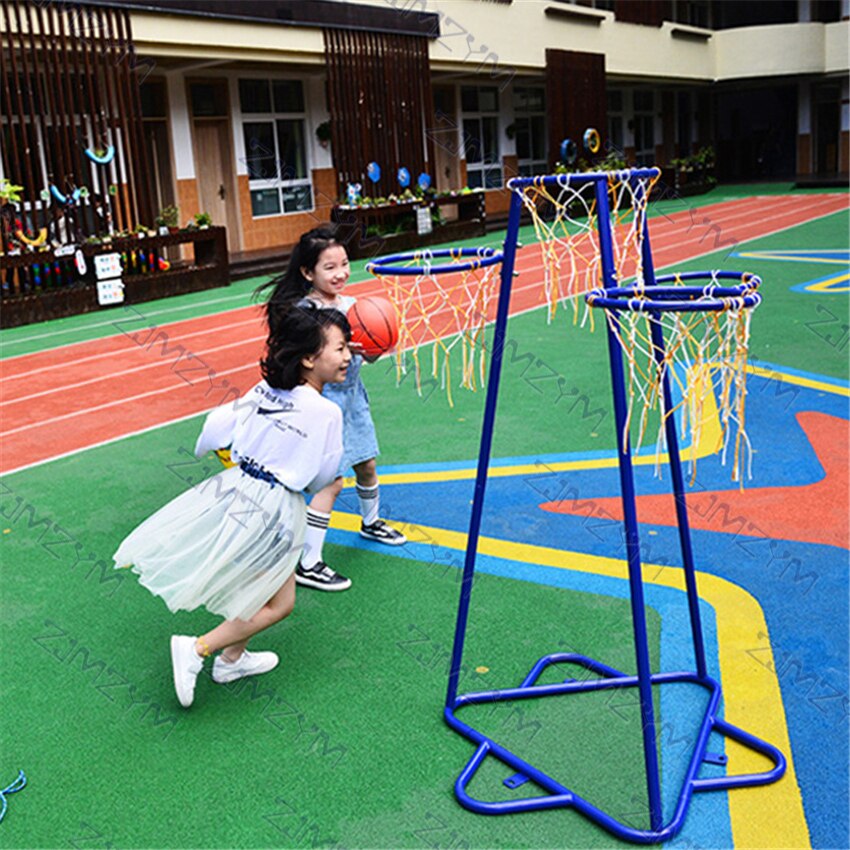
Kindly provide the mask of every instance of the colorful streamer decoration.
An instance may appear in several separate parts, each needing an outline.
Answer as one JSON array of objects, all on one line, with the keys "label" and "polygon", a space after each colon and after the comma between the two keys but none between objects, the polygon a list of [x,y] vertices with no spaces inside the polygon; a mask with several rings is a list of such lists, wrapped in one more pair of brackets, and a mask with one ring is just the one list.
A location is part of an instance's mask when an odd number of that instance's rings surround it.
[{"label": "colorful streamer decoration", "polygon": [[70,196],[67,196],[62,193],[55,184],[51,184],[50,188],[50,192],[56,201],[63,205],[70,205],[78,202],[81,196],[83,198],[83,190],[79,188],[74,189]]},{"label": "colorful streamer decoration", "polygon": [[91,149],[89,148],[85,149],[85,155],[94,163],[100,165],[107,165],[112,161],[115,155],[115,146],[109,145],[103,154],[99,154]]},{"label": "colorful streamer decoration", "polygon": [[15,233],[16,237],[23,243],[31,247],[39,247],[45,244],[47,240],[48,232],[47,228],[42,228],[36,238],[30,238],[21,230],[17,230]]}]

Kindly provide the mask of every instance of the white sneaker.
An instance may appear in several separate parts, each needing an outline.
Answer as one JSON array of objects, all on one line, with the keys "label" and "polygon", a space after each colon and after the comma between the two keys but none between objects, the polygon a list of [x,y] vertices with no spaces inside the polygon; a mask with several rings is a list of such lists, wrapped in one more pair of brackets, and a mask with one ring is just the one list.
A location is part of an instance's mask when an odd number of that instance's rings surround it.
[{"label": "white sneaker", "polygon": [[195,651],[196,637],[177,635],[172,635],[171,640],[171,653],[175,691],[181,705],[186,708],[190,707],[193,702],[196,679],[203,666],[203,660]]},{"label": "white sneaker", "polygon": [[227,661],[222,654],[217,655],[213,665],[212,676],[213,681],[220,684],[228,683],[247,676],[258,675],[274,669],[279,664],[279,658],[277,654],[271,651],[251,652],[244,650],[240,658],[233,662]]}]

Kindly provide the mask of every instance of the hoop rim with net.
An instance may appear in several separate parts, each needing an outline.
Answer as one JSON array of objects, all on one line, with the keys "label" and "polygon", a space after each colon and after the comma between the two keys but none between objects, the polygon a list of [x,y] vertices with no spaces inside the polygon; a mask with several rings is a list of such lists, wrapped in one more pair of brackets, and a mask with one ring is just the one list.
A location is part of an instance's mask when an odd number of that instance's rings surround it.
[{"label": "hoop rim with net", "polygon": [[[440,249],[434,251],[423,250],[386,256],[367,263],[366,269],[369,274],[398,275],[441,274],[472,270],[499,264],[503,259],[503,252],[493,247],[472,248]],[[430,262],[432,258],[437,259],[451,258],[454,262],[434,265]],[[395,265],[405,263],[409,265]]]},{"label": "hoop rim with net", "polygon": [[508,180],[506,186],[510,191],[516,191],[525,187],[538,186],[559,186],[566,187],[570,185],[616,180],[626,181],[660,177],[661,171],[656,167],[648,167],[646,168],[624,169],[613,171],[587,172],[572,172],[545,176],[517,177]]},{"label": "hoop rim with net", "polygon": [[[754,308],[761,303],[762,297],[757,291],[762,280],[756,275],[730,271],[694,272],[662,276],[655,278],[655,284],[646,286],[634,285],[610,288],[597,288],[586,294],[585,299],[589,306],[617,311],[646,312],[720,312],[732,309]],[[688,280],[699,280],[709,278],[713,283],[703,286],[684,286],[675,284]],[[740,282],[733,286],[719,286],[714,283],[718,279],[735,280]]]}]

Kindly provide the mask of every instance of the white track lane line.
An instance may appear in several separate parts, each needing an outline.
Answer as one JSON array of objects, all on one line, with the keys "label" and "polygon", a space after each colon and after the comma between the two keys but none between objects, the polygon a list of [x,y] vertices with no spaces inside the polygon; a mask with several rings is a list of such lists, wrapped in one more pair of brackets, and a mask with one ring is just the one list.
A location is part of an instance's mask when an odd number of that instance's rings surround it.
[{"label": "white track lane line", "polygon": [[[17,398],[0,400],[0,407],[18,403],[53,394],[79,388],[104,381],[111,381],[122,376],[166,365],[173,365],[172,361],[158,361],[92,378],[72,384],[65,384],[58,388],[53,388]],[[231,343],[207,349],[203,349],[197,352],[189,352],[190,356],[195,358],[204,355],[262,341],[266,338],[263,336],[247,338]]]},{"label": "white track lane line", "polygon": [[[23,431],[29,431],[83,415],[107,409],[142,399],[166,393],[178,389],[197,385],[183,383],[146,392],[104,403],[93,407],[75,411],[48,419],[43,419],[36,422],[14,428],[4,432],[0,432],[0,437],[7,437]],[[215,378],[251,369],[256,369],[257,365],[253,363],[215,373]]]},{"label": "white track lane line", "polygon": [[[4,381],[10,381],[40,373],[48,368],[52,371],[61,368],[77,365],[94,360],[99,360],[132,351],[137,351],[144,347],[135,343],[124,347],[109,351],[62,361],[57,363],[4,377]],[[194,331],[180,336],[168,337],[168,342],[179,342],[194,337],[251,324],[257,325],[258,321],[254,318],[241,321],[228,323],[198,331]],[[39,354],[52,354],[59,349],[48,349],[42,352],[34,352],[28,355],[21,355],[21,357],[33,357]],[[140,328],[139,331],[151,329],[162,330],[164,326],[151,326]],[[104,340],[114,339],[120,335],[114,335],[89,342],[100,342]],[[0,360],[0,372],[4,364],[15,358]],[[216,315],[228,315],[225,313]]]},{"label": "white track lane line", "polygon": [[[755,209],[760,209],[763,205],[765,199],[776,199],[781,202],[796,202],[800,200],[791,196],[781,195],[779,196],[760,196],[743,200],[739,202],[732,200],[721,201],[702,207],[689,207],[685,210],[674,211],[670,214],[662,213],[650,219],[651,222],[663,219],[674,224],[674,217],[686,218],[691,212],[708,210],[726,205],[734,205],[736,212],[743,209],[747,211],[751,205]],[[241,294],[219,299],[214,299],[196,304],[179,306],[150,312],[140,317],[140,322],[150,316],[165,315],[207,305],[245,299],[245,294]],[[114,320],[87,325],[80,328],[72,328],[11,340],[4,344],[13,345],[34,341],[77,331],[100,327],[105,327],[114,324]],[[111,338],[112,337],[100,337],[92,339],[83,340],[56,346],[55,350]],[[249,308],[254,305],[248,304],[223,313],[206,314],[195,318],[202,318],[213,315],[225,315],[229,312]],[[3,363],[40,352],[31,352],[27,354],[15,355],[2,359]],[[833,194],[809,196],[815,199],[832,198]],[[172,322],[166,322],[162,327],[190,320],[177,319]],[[351,284],[369,283],[368,279]],[[799,209],[799,203],[794,203],[793,207]],[[825,214],[842,211],[837,209]],[[712,220],[712,224],[720,221]]]},{"label": "white track lane line", "polygon": [[[61,421],[90,412],[95,412],[113,406],[126,403],[161,393],[169,392],[184,386],[188,385],[184,382],[179,384],[121,399],[101,405],[72,412],[61,416],[20,427],[4,432],[0,432],[0,436],[8,436],[30,428]],[[224,375],[250,368],[254,368],[255,364],[252,363],[222,372],[216,372],[216,376]],[[778,218],[784,218],[785,214],[779,214],[761,219],[761,221],[769,221]],[[512,292],[519,292],[523,290],[538,285],[532,282],[529,286],[516,288]],[[832,214],[837,211],[832,210],[823,214],[823,215],[808,221],[813,221]],[[695,255],[685,260],[676,262],[690,262],[702,255]],[[545,305],[536,305],[521,312],[522,313],[537,309]],[[716,249],[708,249],[703,255],[715,253]],[[536,266],[532,269],[526,269],[523,273],[527,273],[541,267]],[[754,238],[761,238],[771,234],[766,233]],[[788,225],[790,228],[798,224]],[[521,315],[519,312],[511,315]],[[677,250],[681,247],[677,244]],[[809,223],[807,222],[801,222],[800,224]],[[456,334],[450,334],[447,336],[452,336]]]},{"label": "white track lane line", "polygon": [[[6,345],[12,345],[35,341],[65,334],[113,325],[115,320],[95,323],[74,328],[68,328],[56,331],[24,337],[7,341]],[[152,311],[146,314],[140,320],[149,316],[162,315],[188,310],[201,306],[244,299],[245,294],[241,294],[219,299],[214,299],[189,305],[176,306],[161,310]],[[81,340],[56,346],[56,348],[65,348],[94,341],[94,339]],[[9,360],[28,355],[24,354],[5,358]],[[184,320],[178,319],[166,324],[172,324]],[[205,315],[221,315],[215,313]]]}]

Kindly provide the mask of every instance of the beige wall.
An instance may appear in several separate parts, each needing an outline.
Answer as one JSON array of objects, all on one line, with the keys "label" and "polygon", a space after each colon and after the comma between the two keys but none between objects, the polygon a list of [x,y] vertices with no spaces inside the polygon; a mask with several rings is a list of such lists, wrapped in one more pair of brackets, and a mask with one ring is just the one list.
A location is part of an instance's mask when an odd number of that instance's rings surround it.
[{"label": "beige wall", "polygon": [[[706,81],[803,73],[833,73],[848,70],[848,22],[795,24],[708,31],[664,21],[661,27],[643,26],[615,21],[613,13],[567,5],[556,7],[570,15],[569,19],[545,14],[555,4],[549,0],[519,0],[507,5],[468,0],[414,0],[397,5],[413,16],[424,10],[439,15],[441,35],[430,42],[430,58],[434,70],[468,71],[471,76],[494,74],[495,81],[507,81],[512,75],[545,69],[545,49],[550,47],[606,54],[607,75],[649,79]],[[139,55],[192,58],[217,63],[237,59],[322,65],[324,48],[321,29],[195,19],[173,16],[132,12],[134,37]],[[346,0],[373,6],[377,0]]]},{"label": "beige wall", "polygon": [[766,77],[789,74],[809,74],[826,73],[848,68],[848,26],[847,21],[828,25],[816,23],[776,25],[725,30],[715,33],[713,38],[716,42],[716,78],[721,80],[754,77]]},{"label": "beige wall", "polygon": [[195,17],[134,12],[131,16],[134,43],[138,55],[203,59],[216,63],[232,59],[264,61],[296,61],[317,64],[323,61],[324,46],[321,29],[248,23],[231,20],[212,20]]}]

